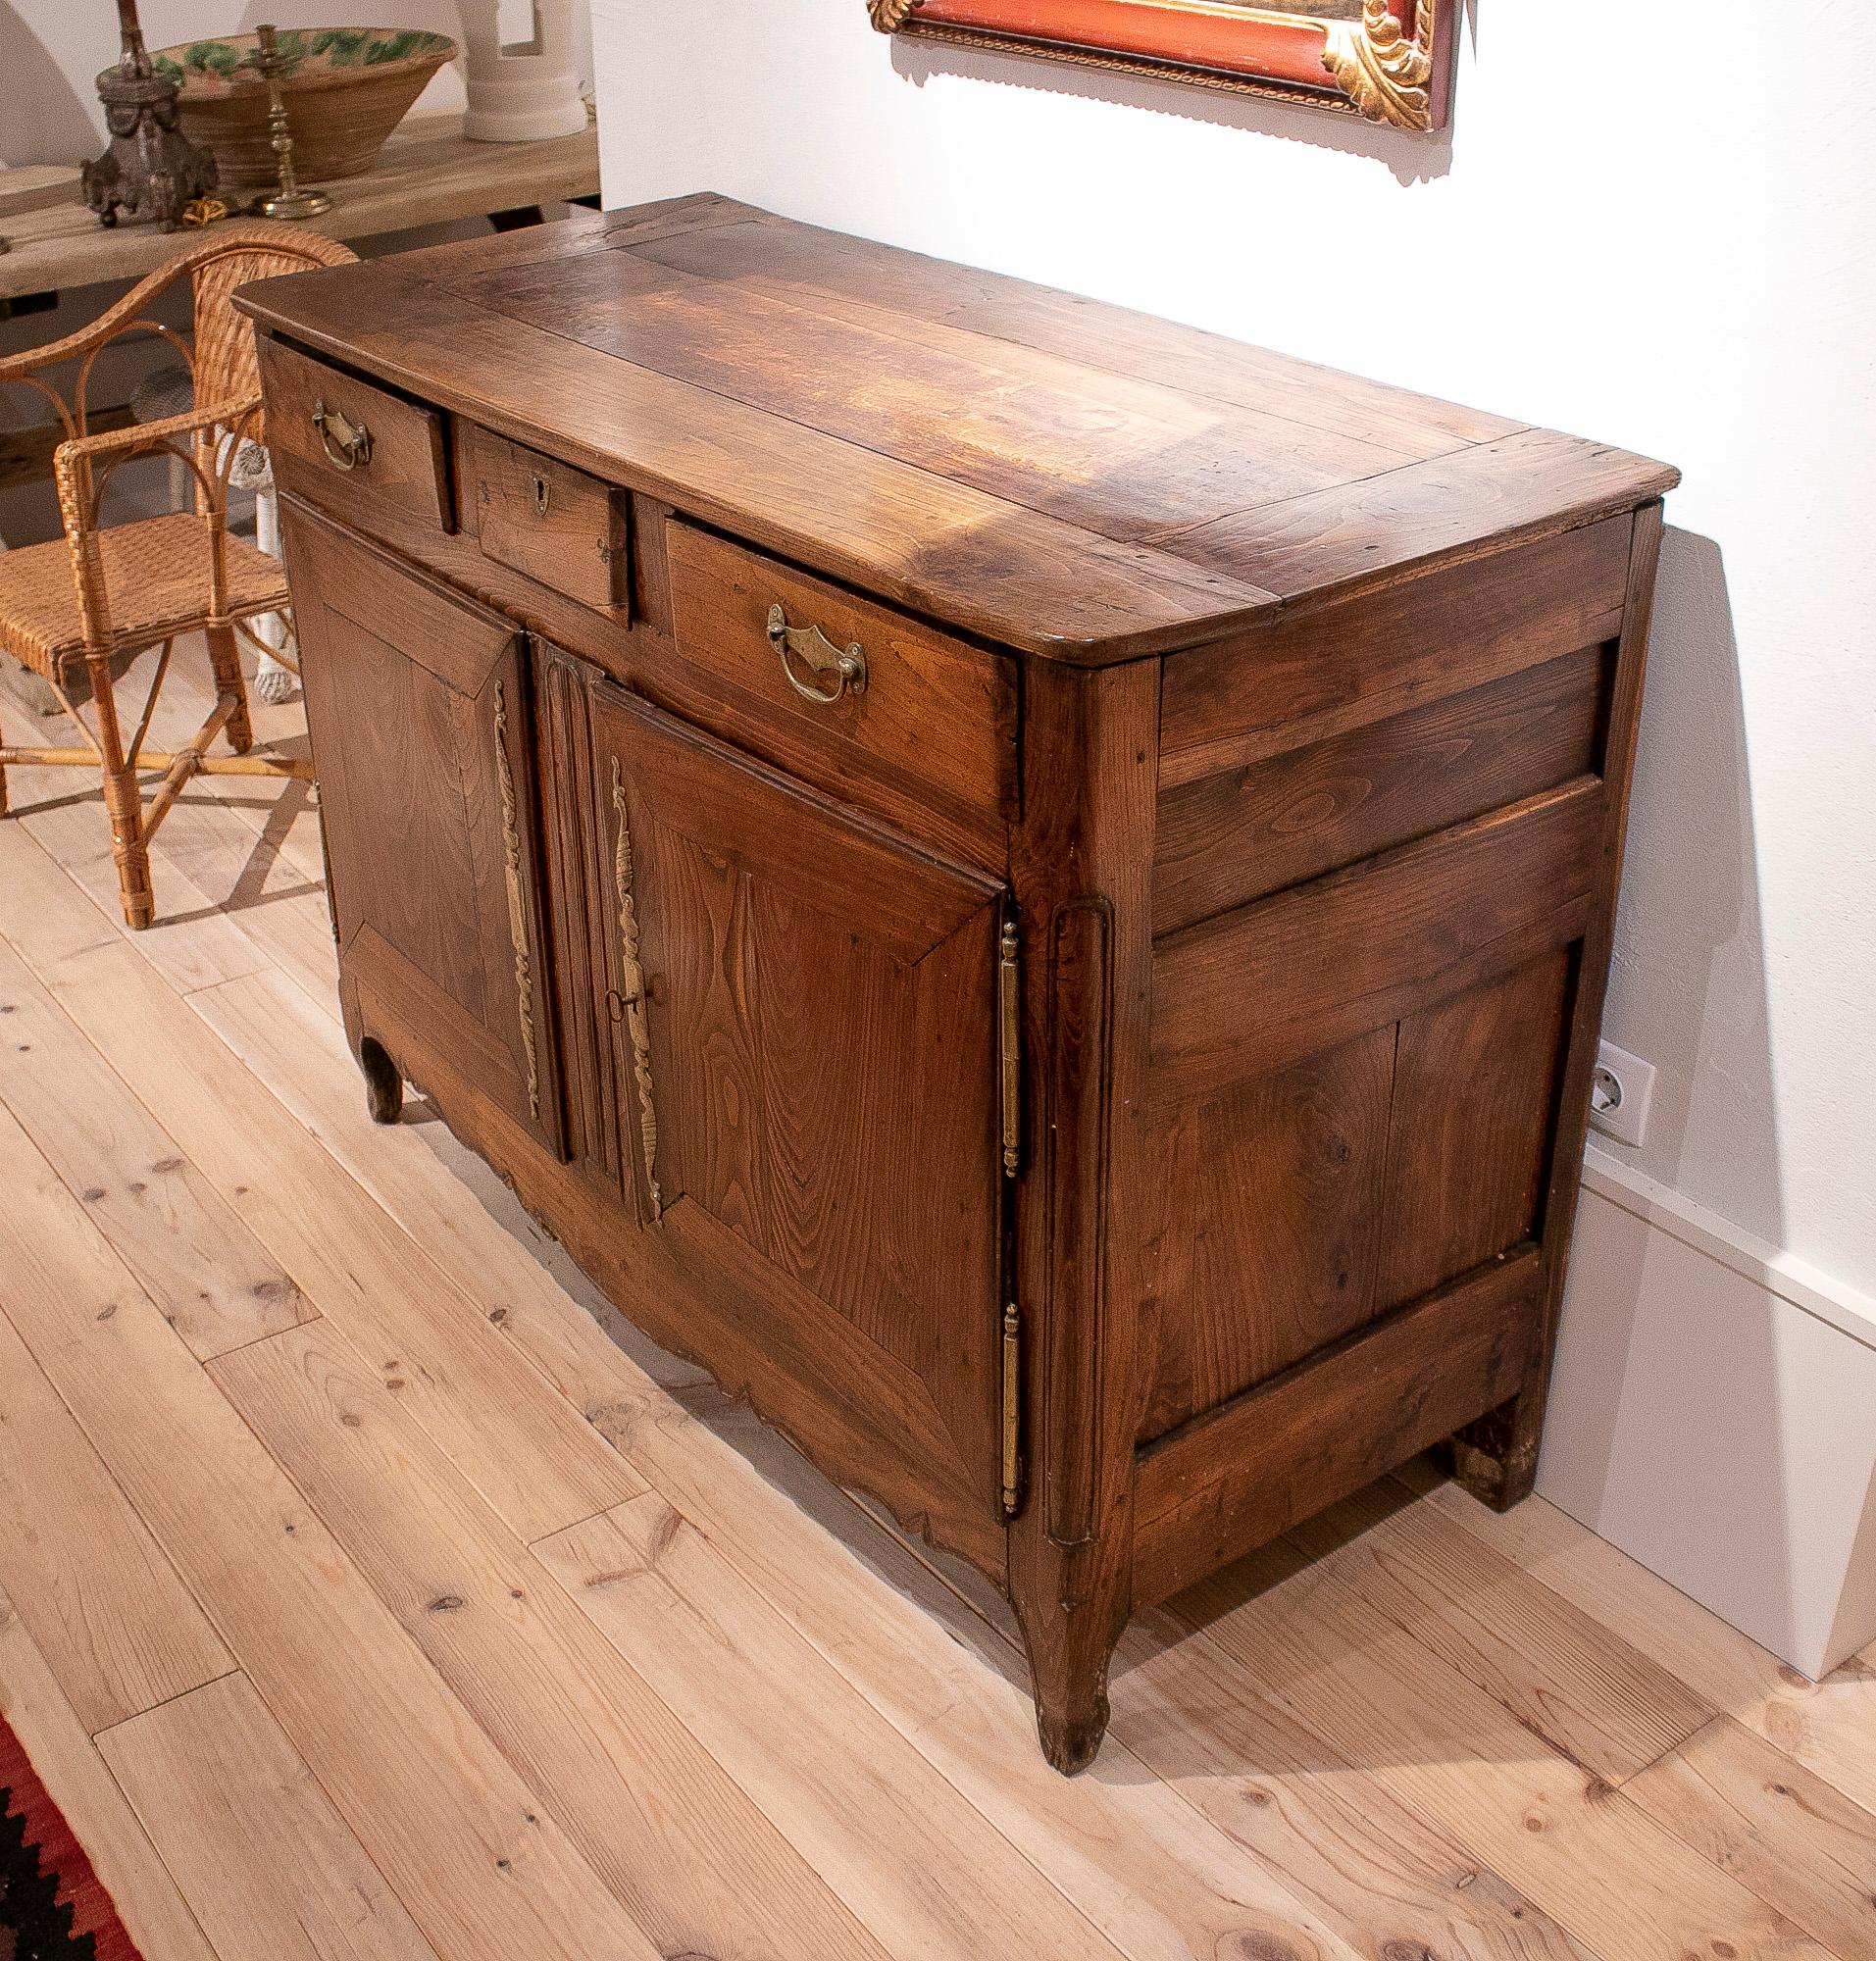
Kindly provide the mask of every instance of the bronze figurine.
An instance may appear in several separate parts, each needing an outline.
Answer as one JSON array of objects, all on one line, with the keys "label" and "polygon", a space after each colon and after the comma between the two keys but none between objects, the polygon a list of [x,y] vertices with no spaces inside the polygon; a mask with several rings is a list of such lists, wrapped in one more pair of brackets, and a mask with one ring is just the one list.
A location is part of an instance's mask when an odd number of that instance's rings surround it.
[{"label": "bronze figurine", "polygon": [[120,64],[101,73],[97,80],[111,140],[105,154],[82,167],[83,200],[106,226],[117,224],[119,213],[155,220],[165,232],[177,230],[188,206],[216,188],[219,174],[213,155],[184,136],[179,127],[178,84],[156,71],[145,46],[134,0],[118,0],[123,48]]}]

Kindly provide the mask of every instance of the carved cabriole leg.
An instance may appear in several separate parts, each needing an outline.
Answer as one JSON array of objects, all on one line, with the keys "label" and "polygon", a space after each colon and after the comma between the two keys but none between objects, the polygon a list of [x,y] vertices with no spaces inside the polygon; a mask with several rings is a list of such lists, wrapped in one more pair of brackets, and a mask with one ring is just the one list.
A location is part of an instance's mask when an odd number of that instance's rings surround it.
[{"label": "carved cabriole leg", "polygon": [[247,693],[240,663],[237,636],[232,626],[209,627],[205,631],[217,694],[233,694],[240,704],[224,727],[230,747],[237,755],[251,749],[253,739]]},{"label": "carved cabriole leg", "polygon": [[1505,1511],[1531,1493],[1537,1470],[1557,1328],[1577,1209],[1591,1087],[1604,1004],[1662,525],[1659,501],[1642,508],[1635,518],[1623,626],[1613,685],[1603,774],[1609,792],[1597,908],[1581,949],[1543,1236],[1544,1281],[1542,1318],[1535,1352],[1518,1396],[1455,1435],[1450,1446],[1452,1475],[1467,1491],[1496,1510]]},{"label": "carved cabriole leg", "polygon": [[154,910],[147,847],[142,826],[142,797],[135,774],[126,761],[116,707],[114,679],[108,655],[87,653],[86,662],[93,692],[97,738],[102,766],[104,801],[111,826],[114,857],[118,871],[124,918],[132,930],[143,930],[153,922]]},{"label": "carved cabriole leg", "polygon": [[1025,1331],[1024,1498],[1010,1530],[1010,1585],[1030,1659],[1040,1740],[1051,1765],[1070,1774],[1092,1762],[1108,1723],[1107,1665],[1131,1608],[1131,1507],[1139,1383],[1148,1378],[1132,1357],[1138,1320],[1138,1195],[1143,1176],[1141,1116],[1146,1068],[1158,663],[1151,660],[1091,673],[1037,662],[1025,679],[1024,814],[1013,856],[1024,960],[1025,1152],[1016,1194],[1016,1276]]},{"label": "carved cabriole leg", "polygon": [[362,1036],[358,1042],[357,1052],[361,1070],[366,1080],[368,1110],[373,1122],[382,1126],[398,1123],[403,1101],[403,1081],[400,1071],[381,1045],[371,1036]]},{"label": "carved cabriole leg", "polygon": [[400,1119],[404,1090],[401,1072],[382,1043],[368,1031],[355,979],[341,966],[338,988],[341,1017],[347,1042],[366,1081],[368,1115],[378,1124],[392,1124]]}]

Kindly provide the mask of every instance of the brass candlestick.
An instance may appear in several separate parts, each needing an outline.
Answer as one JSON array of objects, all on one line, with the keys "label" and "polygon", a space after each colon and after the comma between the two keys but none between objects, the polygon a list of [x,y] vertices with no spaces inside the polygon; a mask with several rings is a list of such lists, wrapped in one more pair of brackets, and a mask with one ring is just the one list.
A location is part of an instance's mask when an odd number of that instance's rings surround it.
[{"label": "brass candlestick", "polygon": [[292,156],[292,138],[280,82],[280,68],[275,25],[262,25],[257,27],[259,46],[256,60],[268,87],[270,141],[278,159],[279,182],[277,190],[256,196],[246,207],[248,214],[277,220],[299,221],[320,215],[330,209],[330,198],[318,189],[303,189],[297,184]]}]

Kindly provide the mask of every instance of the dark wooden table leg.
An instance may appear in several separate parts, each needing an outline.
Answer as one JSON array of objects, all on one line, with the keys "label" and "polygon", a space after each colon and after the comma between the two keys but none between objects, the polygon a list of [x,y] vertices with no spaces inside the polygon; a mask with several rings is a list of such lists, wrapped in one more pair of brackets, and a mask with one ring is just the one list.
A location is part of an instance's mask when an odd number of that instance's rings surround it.
[{"label": "dark wooden table leg", "polygon": [[1158,663],[1148,661],[1089,674],[1053,667],[1032,673],[1026,708],[1024,823],[1013,854],[1024,964],[1025,1160],[1017,1193],[1017,1304],[1025,1319],[1027,1491],[1010,1530],[1010,1584],[1031,1665],[1039,1739],[1052,1766],[1071,1775],[1093,1761],[1108,1723],[1107,1666],[1132,1605],[1131,1507],[1142,1372],[1134,1365],[1139,1236],[1108,1226],[1140,1215],[1150,947],[1150,901]]}]

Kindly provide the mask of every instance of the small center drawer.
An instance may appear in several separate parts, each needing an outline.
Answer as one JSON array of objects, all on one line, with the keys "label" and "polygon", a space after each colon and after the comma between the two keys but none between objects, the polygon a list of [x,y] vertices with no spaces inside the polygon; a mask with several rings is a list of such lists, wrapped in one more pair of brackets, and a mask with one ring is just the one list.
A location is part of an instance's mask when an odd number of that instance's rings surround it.
[{"label": "small center drawer", "polygon": [[676,639],[686,679],[698,684],[698,700],[683,705],[734,737],[821,787],[900,816],[908,805],[947,814],[987,844],[997,843],[1016,797],[1016,679],[1013,662],[742,546],[673,520],[666,527],[666,549]]},{"label": "small center drawer", "polygon": [[620,611],[627,605],[627,498],[624,490],[564,463],[477,427],[465,430],[460,455],[465,495],[473,499],[483,554],[597,610]]},{"label": "small center drawer", "polygon": [[335,515],[357,521],[376,511],[395,519],[415,519],[443,532],[454,529],[445,459],[442,413],[365,381],[273,340],[263,340],[260,352],[269,446],[314,467],[294,474],[294,488]]}]

